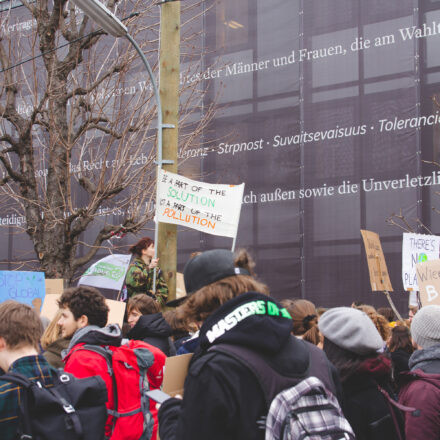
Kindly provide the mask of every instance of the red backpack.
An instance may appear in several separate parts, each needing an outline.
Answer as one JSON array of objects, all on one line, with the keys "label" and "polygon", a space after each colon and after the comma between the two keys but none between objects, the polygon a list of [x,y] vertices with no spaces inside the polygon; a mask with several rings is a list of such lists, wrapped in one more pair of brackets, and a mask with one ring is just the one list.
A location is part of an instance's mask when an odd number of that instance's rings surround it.
[{"label": "red backpack", "polygon": [[156,439],[158,425],[156,403],[146,396],[145,392],[151,389],[159,389],[163,380],[163,372],[166,356],[160,349],[142,341],[131,340],[126,344],[118,347],[78,344],[71,353],[84,350],[91,351],[100,355],[106,360],[108,372],[96,372],[100,375],[107,374],[111,377],[111,389],[108,390],[109,396],[108,418],[106,428],[107,438],[111,440],[145,440]]}]

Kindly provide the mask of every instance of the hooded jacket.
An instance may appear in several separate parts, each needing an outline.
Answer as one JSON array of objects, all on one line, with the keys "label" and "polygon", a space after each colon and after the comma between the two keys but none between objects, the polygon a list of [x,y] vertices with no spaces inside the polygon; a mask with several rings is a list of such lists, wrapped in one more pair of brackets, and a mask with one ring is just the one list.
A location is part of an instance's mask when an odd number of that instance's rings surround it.
[{"label": "hooded jacket", "polygon": [[161,313],[154,313],[156,314],[142,315],[137,322],[127,335],[128,339],[142,340],[160,349],[167,356],[174,356],[176,352],[174,345],[171,339],[172,329],[163,317]]},{"label": "hooded jacket", "polygon": [[[70,342],[68,349],[63,352],[63,360],[65,364],[64,370],[78,378],[83,378],[98,375],[104,380],[108,391],[108,395],[107,408],[114,408],[113,382],[108,370],[107,363],[104,357],[97,353],[87,350],[80,350],[86,344],[90,345],[109,346],[113,346],[117,347],[121,345],[122,335],[119,326],[112,324],[103,328],[96,326],[88,326],[78,330],[74,334]],[[111,434],[111,417],[109,417],[106,426],[106,435]]]},{"label": "hooded jacket", "polygon": [[262,294],[249,292],[228,301],[205,321],[200,330],[200,347],[193,356],[185,383],[184,400],[170,399],[162,404],[159,413],[160,440],[239,440],[264,439],[265,431],[257,426],[257,421],[267,414],[268,410],[264,394],[259,383],[253,373],[239,361],[226,354],[210,348],[224,343],[241,346],[252,350],[271,362],[271,366],[284,376],[293,377],[308,377],[310,350],[318,350],[326,369],[324,376],[331,381],[326,385],[336,394],[336,387],[334,382],[338,382],[335,371],[322,352],[314,346],[291,335],[292,321],[286,310],[274,300]]},{"label": "hooded jacket", "polygon": [[410,372],[401,374],[401,378],[404,383],[399,396],[399,402],[405,405],[416,408],[418,411],[406,414],[405,423],[406,440],[432,439],[436,439],[440,438],[440,344],[426,349],[415,351],[409,361]]},{"label": "hooded jacket", "polygon": [[399,426],[400,433],[403,433],[403,418],[397,409],[396,411],[379,390],[378,385],[382,388],[392,397],[393,391],[391,384],[391,361],[382,355],[376,357],[370,358],[364,361],[356,371],[342,383],[344,398],[344,414],[352,427],[358,440],[391,440],[400,438],[393,420],[394,418]]}]

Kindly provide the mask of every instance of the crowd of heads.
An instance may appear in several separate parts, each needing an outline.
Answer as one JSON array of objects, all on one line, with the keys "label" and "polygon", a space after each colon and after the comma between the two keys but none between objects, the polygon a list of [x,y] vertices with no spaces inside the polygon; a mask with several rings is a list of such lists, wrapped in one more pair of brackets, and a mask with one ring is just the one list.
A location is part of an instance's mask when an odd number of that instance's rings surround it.
[{"label": "crowd of heads", "polygon": [[[317,307],[311,301],[300,298],[282,299],[278,306],[291,316],[291,334],[295,337],[314,345],[321,349],[337,370],[342,384],[348,384],[361,371],[366,368],[378,370],[389,362],[395,370],[394,378],[401,372],[409,369],[408,360],[416,349],[425,349],[440,343],[440,306],[425,307],[420,310],[412,306],[408,311],[408,318],[404,321],[398,321],[393,309],[387,307],[375,308],[371,305],[356,302],[349,306],[329,308]],[[157,316],[169,330],[169,335],[174,342],[181,341],[182,347],[196,335],[206,320],[225,304],[246,293],[253,291],[270,297],[269,288],[259,280],[255,273],[255,264],[247,251],[241,250],[234,254],[229,251],[219,249],[192,255],[184,269],[186,295],[174,308],[162,308],[154,298],[144,294],[135,294],[127,300],[124,335],[132,335],[141,317]],[[66,340],[66,348],[74,333],[86,327],[104,328],[108,323],[109,308],[103,295],[94,287],[81,286],[65,289],[58,302],[59,310],[44,332],[41,320],[31,307],[11,301],[0,304],[0,367],[6,372],[10,358],[2,353],[20,350],[23,346],[36,351],[45,351],[59,340]],[[145,238],[131,247],[130,252],[136,256],[141,256],[143,251],[154,244]],[[399,363],[402,356],[405,360],[403,366]],[[396,387],[400,386],[396,379]]]}]

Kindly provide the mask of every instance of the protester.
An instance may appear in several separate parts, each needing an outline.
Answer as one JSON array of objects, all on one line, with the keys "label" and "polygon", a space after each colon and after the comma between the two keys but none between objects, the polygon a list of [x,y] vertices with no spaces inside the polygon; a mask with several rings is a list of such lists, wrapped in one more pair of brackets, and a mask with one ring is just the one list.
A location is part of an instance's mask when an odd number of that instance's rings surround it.
[{"label": "protester", "polygon": [[141,340],[157,347],[164,352],[165,356],[173,356],[177,353],[171,338],[172,334],[172,329],[162,315],[158,303],[152,298],[142,294],[138,294],[130,298],[127,305],[127,310],[128,322],[131,328],[127,335],[128,339]]},{"label": "protester", "polygon": [[396,316],[392,308],[390,307],[382,307],[377,309],[377,313],[381,315],[386,318],[389,323],[392,323],[396,321]]},{"label": "protester", "polygon": [[417,411],[406,413],[405,425],[406,440],[435,439],[440,438],[440,305],[430,305],[421,308],[412,320],[411,331],[414,346],[417,350],[411,356],[409,362],[410,373],[403,374],[401,379],[406,379],[406,383],[402,388],[399,398],[399,402],[410,407],[416,407]]},{"label": "protester", "polygon": [[[137,294],[145,294],[155,299],[161,306],[166,304],[168,296],[168,287],[163,277],[162,271],[158,268],[158,259],[153,257],[155,253],[154,242],[148,237],[142,237],[137,243],[130,247],[129,251],[133,254],[134,259],[129,266],[125,281],[127,290],[127,294],[129,298]],[[156,271],[156,290],[153,294],[153,282],[155,269]]]},{"label": "protester", "polygon": [[338,370],[341,378],[344,398],[344,413],[351,425],[358,440],[385,440],[400,439],[400,434],[403,429],[403,420],[398,410],[394,410],[380,390],[379,386],[391,395],[393,391],[391,384],[391,369],[390,360],[376,352],[382,348],[382,339],[370,318],[360,310],[346,307],[338,307],[329,310],[320,317],[319,328],[324,337],[324,350],[329,359]]},{"label": "protester", "polygon": [[59,310],[53,320],[49,324],[43,334],[41,341],[41,346],[43,350],[43,355],[50,365],[55,368],[64,368],[64,363],[62,360],[62,351],[68,348],[71,337],[64,338],[61,334],[61,329],[58,323],[61,316],[61,311]]},{"label": "protester", "polygon": [[[184,269],[185,288],[189,296],[183,306],[190,321],[200,324],[200,347],[192,359],[186,381],[183,400],[169,399],[162,404],[159,413],[160,440],[207,440],[226,439],[230,440],[263,439],[265,434],[256,422],[268,413],[268,401],[256,377],[247,366],[227,351],[231,346],[269,362],[283,376],[308,377],[310,367],[329,389],[336,393],[338,377],[329,373],[332,369],[323,352],[314,346],[291,335],[292,321],[286,310],[278,303],[267,296],[268,288],[252,277],[252,262],[248,254],[242,250],[237,256],[226,250],[212,250],[203,253],[188,261]],[[310,365],[311,351],[319,361]]]},{"label": "protester", "polygon": [[[119,327],[113,325],[106,327],[109,309],[102,294],[95,288],[82,285],[80,287],[65,289],[58,302],[61,314],[58,323],[61,329],[62,337],[71,339],[68,348],[64,353],[65,371],[72,374],[78,378],[83,378],[98,375],[105,381],[108,392],[108,398],[107,407],[110,409],[114,407],[113,382],[108,372],[106,360],[98,354],[85,350],[79,350],[84,343],[102,346],[120,346],[122,337]],[[112,420],[109,416],[106,426],[106,435],[110,434]]]},{"label": "protester", "polygon": [[[41,321],[35,311],[29,306],[13,301],[7,301],[0,304],[0,368],[6,372],[14,372],[19,373],[34,381],[38,381],[44,386],[49,386],[53,384],[53,376],[49,365],[42,355],[38,355],[38,347],[42,331]],[[0,377],[0,431],[2,440],[14,440],[17,434],[20,397],[22,392],[21,387],[4,380]]]},{"label": "protester", "polygon": [[391,356],[392,368],[392,374],[396,385],[400,385],[400,373],[404,372],[409,370],[409,359],[414,350],[412,345],[411,336],[408,328],[403,325],[396,325],[391,331],[391,336],[387,344]]},{"label": "protester", "polygon": [[319,345],[321,341],[321,338],[318,326],[318,313],[313,303],[304,299],[294,299],[292,300],[284,300],[280,303],[288,310],[293,322],[293,327],[292,334],[315,345]]},{"label": "protester", "polygon": [[[147,430],[155,438],[157,427],[157,409],[153,401],[145,408],[142,401],[145,375],[149,383],[148,388],[159,388],[162,383],[165,354],[154,346],[142,342],[139,347],[133,349],[128,345],[121,346],[122,336],[118,326],[113,324],[106,326],[109,310],[104,297],[97,289],[82,285],[75,288],[66,289],[58,301],[62,316],[58,322],[61,328],[63,337],[72,337],[64,361],[66,371],[79,378],[89,377],[95,375],[100,375],[106,384],[108,392],[107,406],[110,411],[106,426],[106,435],[114,440],[121,440],[125,438],[124,430],[129,430],[131,434],[137,433],[138,438],[142,438]],[[116,351],[118,360],[116,363],[113,355]],[[118,412],[112,417],[116,406]],[[126,409],[131,405],[131,409]]]}]

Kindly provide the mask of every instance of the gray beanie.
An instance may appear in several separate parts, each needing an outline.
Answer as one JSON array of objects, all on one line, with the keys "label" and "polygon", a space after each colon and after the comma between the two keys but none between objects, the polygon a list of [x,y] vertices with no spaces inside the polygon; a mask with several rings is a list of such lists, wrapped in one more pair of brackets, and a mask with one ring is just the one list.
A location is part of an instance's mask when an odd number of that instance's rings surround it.
[{"label": "gray beanie", "polygon": [[440,343],[440,305],[427,305],[429,306],[422,307],[416,314],[412,320],[411,325],[411,334],[414,341],[423,348],[427,348]]},{"label": "gray beanie", "polygon": [[319,329],[324,336],[339,347],[349,351],[360,355],[364,355],[374,353],[383,348],[384,342],[371,319],[363,312],[354,308],[344,307],[338,307],[326,311],[320,318],[318,324]]}]

